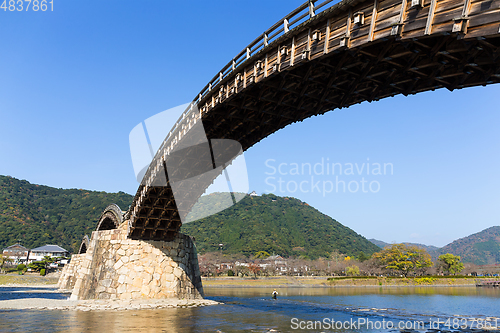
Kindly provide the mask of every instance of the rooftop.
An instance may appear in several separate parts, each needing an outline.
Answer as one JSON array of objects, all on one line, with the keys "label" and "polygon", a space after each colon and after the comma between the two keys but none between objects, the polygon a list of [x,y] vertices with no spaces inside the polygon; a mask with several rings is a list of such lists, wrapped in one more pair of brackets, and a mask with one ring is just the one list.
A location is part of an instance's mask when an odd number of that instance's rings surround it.
[{"label": "rooftop", "polygon": [[28,251],[28,249],[27,248],[23,246],[18,243],[15,244],[10,246],[9,246],[4,249],[4,251],[12,250],[23,251]]},{"label": "rooftop", "polygon": [[46,245],[32,249],[31,252],[70,252],[65,249],[57,245],[52,245],[48,244]]}]

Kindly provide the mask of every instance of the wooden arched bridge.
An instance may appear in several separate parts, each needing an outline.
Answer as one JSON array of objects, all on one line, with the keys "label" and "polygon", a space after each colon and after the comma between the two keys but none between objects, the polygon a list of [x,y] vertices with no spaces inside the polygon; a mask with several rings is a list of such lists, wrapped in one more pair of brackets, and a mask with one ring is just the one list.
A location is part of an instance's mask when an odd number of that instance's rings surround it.
[{"label": "wooden arched bridge", "polygon": [[[238,141],[245,150],[277,130],[305,118],[366,101],[370,102],[400,94],[407,95],[442,88],[451,90],[500,82],[500,0],[347,0],[334,4],[332,0],[321,2],[312,0],[303,4],[267,30],[235,57],[204,87],[167,136],[146,173],[129,210],[124,217],[128,224],[129,237],[136,239],[167,240],[175,236],[181,225],[181,212],[177,206],[170,185],[171,180],[164,174],[168,161],[185,139],[189,129],[203,124],[207,139],[230,139]],[[193,153],[198,159],[199,169],[194,175],[215,166],[214,157]],[[113,227],[118,220],[114,208],[103,213],[99,226]],[[200,195],[209,184],[197,184],[196,195]],[[161,177],[168,186],[156,186]]]}]

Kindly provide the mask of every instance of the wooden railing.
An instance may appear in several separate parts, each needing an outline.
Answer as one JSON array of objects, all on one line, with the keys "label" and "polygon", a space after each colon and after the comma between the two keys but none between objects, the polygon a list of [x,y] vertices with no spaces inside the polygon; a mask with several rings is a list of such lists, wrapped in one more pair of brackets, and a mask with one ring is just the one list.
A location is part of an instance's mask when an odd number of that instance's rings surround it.
[{"label": "wooden railing", "polygon": [[[129,231],[132,226],[132,222],[135,218],[141,203],[145,197],[149,187],[161,165],[160,161],[164,155],[168,155],[170,150],[167,145],[176,135],[177,131],[188,118],[193,116],[191,112],[199,109],[195,106],[214,89],[226,78],[239,70],[244,63],[254,55],[296,27],[314,17],[321,12],[331,7],[339,1],[332,0],[325,0],[318,4],[319,0],[309,0],[304,3],[268,29],[261,35],[249,44],[239,53],[225,66],[209,82],[199,93],[186,109],[169,132],[162,143],[148,169],[143,180],[143,186],[140,187],[133,204],[127,214],[127,218],[130,218],[129,223]],[[196,115],[199,120],[202,115]]]},{"label": "wooden railing", "polygon": [[334,0],[326,0],[317,5],[318,0],[309,0],[304,3],[268,29],[262,34],[249,44],[213,77],[208,84],[204,87],[193,101],[196,105],[213,89],[225,78],[237,70],[241,64],[268,45],[294,28],[304,22],[312,18],[321,12],[327,9],[333,5]]},{"label": "wooden railing", "polygon": [[249,44],[240,52],[212,78],[206,86],[201,90],[181,116],[167,135],[163,143],[160,147],[159,151],[163,150],[165,144],[176,129],[187,115],[193,110],[193,106],[197,105],[204,98],[214,89],[227,77],[239,70],[241,65],[250,58],[288,32],[299,25],[314,17],[321,12],[329,8],[338,3],[338,0],[327,0],[323,1],[318,4],[319,0],[308,0],[300,6],[281,19],[253,41]]}]

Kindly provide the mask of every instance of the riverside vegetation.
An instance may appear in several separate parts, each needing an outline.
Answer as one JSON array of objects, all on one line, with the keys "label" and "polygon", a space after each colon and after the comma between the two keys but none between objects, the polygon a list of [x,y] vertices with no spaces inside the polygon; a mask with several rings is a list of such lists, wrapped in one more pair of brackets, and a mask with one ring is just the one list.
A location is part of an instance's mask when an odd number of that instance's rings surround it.
[{"label": "riverside vegetation", "polygon": [[[312,259],[327,255],[335,250],[352,255],[362,252],[370,255],[380,249],[357,233],[298,199],[266,195],[259,197],[246,197],[236,205],[212,216],[184,225],[181,232],[195,237],[199,254],[218,250],[218,244],[224,243],[223,253],[240,253],[249,256],[261,250],[275,252],[285,256],[294,256]],[[20,242],[26,247],[31,248],[47,244],[57,244],[74,252],[78,250],[83,235],[94,232],[100,214],[108,204],[115,203],[125,210],[132,202],[133,196],[122,192],[116,193],[99,192],[77,189],[60,189],[34,184],[7,176],[0,176],[0,248]],[[207,197],[203,203],[207,207],[217,205],[219,195],[215,194]]]},{"label": "riverside vegetation", "polygon": [[[181,231],[195,238],[199,255],[209,258],[216,258],[219,262],[260,260],[273,253],[279,254],[287,260],[289,265],[294,265],[297,274],[312,273],[361,275],[366,274],[386,274],[371,256],[382,249],[354,231],[298,199],[269,194],[260,196],[247,196],[235,205],[225,210],[197,221],[183,225]],[[133,200],[132,196],[123,192],[111,193],[74,189],[65,190],[33,184],[7,176],[0,176],[0,248],[19,242],[30,248],[50,243],[55,243],[74,252],[78,250],[82,235],[92,232],[103,209],[110,203],[115,202],[123,209],[127,209]],[[492,227],[481,232],[456,241],[441,249],[439,254],[433,252],[433,259],[436,263],[439,256],[447,253],[462,254],[461,261],[465,263],[464,272],[469,273],[478,272],[482,274],[489,273],[490,268],[479,269],[468,263],[472,260],[477,263],[495,262],[499,252],[500,227]],[[217,193],[203,197],[200,201],[202,214],[210,215],[220,202]],[[415,264],[417,275],[423,270],[428,274],[444,271],[437,266],[425,267],[425,260]],[[218,274],[216,270],[207,265],[207,274]],[[428,248],[431,253],[434,249]]]}]

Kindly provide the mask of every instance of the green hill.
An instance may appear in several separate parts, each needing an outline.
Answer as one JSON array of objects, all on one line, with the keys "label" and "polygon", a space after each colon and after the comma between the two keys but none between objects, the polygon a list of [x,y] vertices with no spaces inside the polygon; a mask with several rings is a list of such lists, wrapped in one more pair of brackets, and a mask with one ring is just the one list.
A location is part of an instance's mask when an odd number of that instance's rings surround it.
[{"label": "green hill", "polygon": [[[224,243],[223,251],[227,253],[240,253],[251,255],[261,250],[286,256],[291,256],[315,258],[329,255],[334,249],[349,255],[356,255],[360,252],[371,254],[379,249],[360,235],[305,203],[297,199],[279,197],[271,194],[260,196],[246,196],[237,204],[219,213],[183,226],[181,231],[195,237],[198,249],[201,253],[220,249],[217,244]],[[0,249],[20,241],[22,245],[31,248],[47,244],[57,244],[71,251],[77,251],[84,234],[89,234],[96,229],[97,220],[105,207],[111,203],[115,203],[126,210],[134,197],[123,192],[115,193],[98,192],[79,189],[60,189],[34,184],[7,176],[0,176]],[[201,213],[209,213],[221,203],[220,195],[215,194],[201,198]]]},{"label": "green hill", "polygon": [[123,192],[115,193],[100,192],[77,189],[59,189],[46,186],[32,184],[24,180],[20,180],[7,176],[0,176],[0,249],[18,242],[27,247],[32,248],[48,244],[57,244],[71,251],[77,251],[84,234],[90,234],[97,227],[97,220],[106,206],[112,203],[118,204],[122,209],[126,209],[131,204],[133,197]]},{"label": "green hill", "polygon": [[439,250],[439,254],[450,253],[461,256],[462,261],[472,263],[479,265],[496,264],[500,263],[500,226],[493,226],[482,231],[460,239],[456,240],[440,249]]},{"label": "green hill", "polygon": [[[320,212],[306,203],[294,198],[280,197],[271,194],[260,196],[247,196],[235,205],[223,211],[200,220],[183,225],[181,231],[195,237],[198,251],[202,253],[219,250],[219,244],[224,244],[223,249],[224,253],[242,253],[246,255],[252,255],[259,251],[266,251],[271,254],[275,253],[284,256],[301,256],[311,258],[326,257],[335,250],[348,255],[357,255],[360,251],[370,255],[380,249],[362,236],[328,216]],[[208,209],[220,201],[220,194],[212,194],[203,198],[202,204]]]},{"label": "green hill", "polygon": [[[424,249],[429,253],[434,261],[438,259],[439,255],[449,253],[456,255],[459,255],[463,263],[472,263],[478,265],[492,265],[500,263],[500,226],[493,226],[482,231],[454,241],[441,248],[414,243],[404,243],[410,245],[415,245]],[[372,243],[382,248],[390,244],[374,239],[369,239]]]}]

